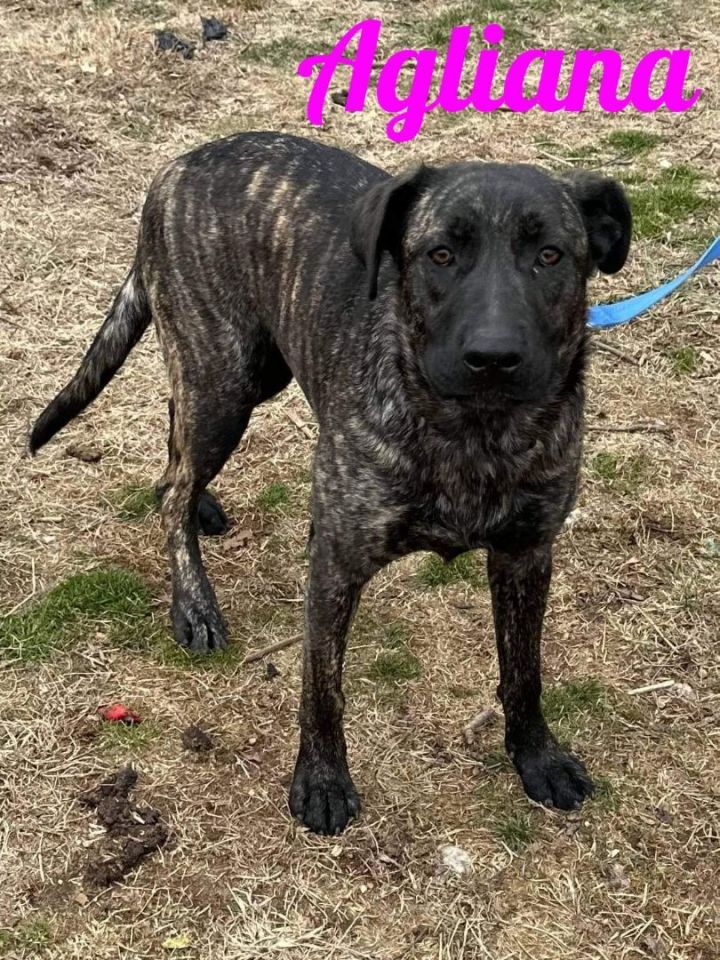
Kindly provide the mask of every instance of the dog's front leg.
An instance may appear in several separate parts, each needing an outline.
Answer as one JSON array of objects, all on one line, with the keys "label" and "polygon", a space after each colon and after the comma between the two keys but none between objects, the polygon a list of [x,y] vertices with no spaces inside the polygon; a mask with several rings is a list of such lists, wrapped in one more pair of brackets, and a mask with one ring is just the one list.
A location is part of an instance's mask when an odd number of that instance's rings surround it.
[{"label": "dog's front leg", "polygon": [[518,554],[490,551],[488,555],[488,571],[491,590],[500,670],[499,694],[504,708],[506,728],[506,748],[522,780],[525,791],[534,801],[564,809],[576,809],[594,788],[583,764],[560,747],[546,724],[541,707],[541,634],[552,569],[552,553],[550,544]]},{"label": "dog's front leg", "polygon": [[343,723],[344,699],[342,691],[342,669],[348,628],[357,605],[365,578],[353,577],[338,559],[336,552],[324,536],[317,534],[310,539],[310,565],[306,601],[306,631],[304,652],[303,685],[300,713],[300,746],[289,799],[292,814],[317,834],[337,834],[343,831],[350,819],[359,816],[360,802],[348,770]]}]

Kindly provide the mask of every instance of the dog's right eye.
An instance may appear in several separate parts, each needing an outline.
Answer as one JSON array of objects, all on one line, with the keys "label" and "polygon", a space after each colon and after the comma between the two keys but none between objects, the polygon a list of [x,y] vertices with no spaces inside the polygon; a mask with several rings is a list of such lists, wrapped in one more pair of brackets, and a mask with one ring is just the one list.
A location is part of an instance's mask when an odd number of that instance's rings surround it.
[{"label": "dog's right eye", "polygon": [[439,247],[430,251],[428,255],[433,262],[434,263],[439,266],[448,266],[454,261],[454,253],[446,247]]}]

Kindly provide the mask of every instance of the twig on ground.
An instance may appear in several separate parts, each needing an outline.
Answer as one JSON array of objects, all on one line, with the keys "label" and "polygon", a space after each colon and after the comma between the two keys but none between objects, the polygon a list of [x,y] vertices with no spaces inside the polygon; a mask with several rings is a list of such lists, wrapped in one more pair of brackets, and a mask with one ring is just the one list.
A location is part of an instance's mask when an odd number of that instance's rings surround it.
[{"label": "twig on ground", "polygon": [[289,420],[310,439],[315,439],[315,435],[309,425],[303,422],[297,414],[292,409],[288,408],[285,413]]},{"label": "twig on ground", "polygon": [[610,354],[634,366],[640,366],[640,361],[635,357],[623,351],[618,348],[597,339],[593,341],[595,350],[609,354]]},{"label": "twig on ground", "polygon": [[497,715],[494,708],[488,707],[483,710],[474,717],[463,729],[463,736],[467,745],[472,745],[475,733],[480,729],[496,719]]},{"label": "twig on ground", "polygon": [[573,167],[573,162],[567,159],[553,154],[539,147],[537,150],[538,155],[542,156],[555,162],[560,163],[568,167]]},{"label": "twig on ground", "polygon": [[672,428],[661,421],[639,421],[624,425],[612,424],[588,424],[586,428],[588,431],[614,433],[659,433],[672,440]]},{"label": "twig on ground", "polygon": [[667,689],[675,685],[675,681],[671,680],[667,680],[632,689],[628,691],[629,695],[637,695]]},{"label": "twig on ground", "polygon": [[593,170],[600,169],[604,167],[615,165],[628,165],[632,164],[634,158],[632,153],[626,153],[628,152],[618,154],[605,161],[592,165],[588,169]]},{"label": "twig on ground", "polygon": [[241,662],[243,665],[257,661],[273,653],[290,646],[302,640],[302,635],[298,635],[281,640],[246,655]]}]

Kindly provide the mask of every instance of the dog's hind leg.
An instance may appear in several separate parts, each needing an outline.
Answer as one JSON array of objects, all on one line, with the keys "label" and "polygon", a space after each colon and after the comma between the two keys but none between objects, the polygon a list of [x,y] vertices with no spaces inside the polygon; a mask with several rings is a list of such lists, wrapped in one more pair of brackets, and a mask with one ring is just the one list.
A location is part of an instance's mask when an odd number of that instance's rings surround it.
[{"label": "dog's hind leg", "polygon": [[175,638],[180,645],[196,652],[207,652],[224,648],[227,644],[227,628],[219,609],[215,594],[203,565],[198,538],[199,505],[206,486],[220,470],[240,440],[249,421],[252,405],[235,405],[232,410],[220,410],[210,391],[189,400],[184,390],[180,389],[174,399],[174,423],[170,464],[165,476],[161,502],[161,512],[166,534],[172,581],[171,617]]},{"label": "dog's hind leg", "polygon": [[[199,496],[198,511],[198,527],[201,534],[208,536],[219,536],[227,532],[230,526],[230,522],[222,506],[215,496],[205,489]],[[175,405],[172,398],[168,402],[169,425],[168,446],[168,465],[162,477],[156,486],[156,494],[160,504],[165,492],[172,482],[177,468],[178,456],[175,446]]]},{"label": "dog's hind leg", "polygon": [[[200,513],[202,499],[207,486],[221,469],[241,439],[255,406],[278,392],[289,382],[291,375],[274,343],[259,329],[246,329],[241,336],[226,337],[223,343],[207,343],[204,350],[179,339],[187,328],[176,325],[172,341],[166,334],[161,337],[170,374],[173,418],[168,468],[161,482],[161,513],[166,534],[172,581],[171,616],[175,638],[180,645],[197,652],[208,652],[226,647],[227,629],[202,561],[198,532],[211,504],[205,499]],[[169,330],[169,321],[162,330]]]}]

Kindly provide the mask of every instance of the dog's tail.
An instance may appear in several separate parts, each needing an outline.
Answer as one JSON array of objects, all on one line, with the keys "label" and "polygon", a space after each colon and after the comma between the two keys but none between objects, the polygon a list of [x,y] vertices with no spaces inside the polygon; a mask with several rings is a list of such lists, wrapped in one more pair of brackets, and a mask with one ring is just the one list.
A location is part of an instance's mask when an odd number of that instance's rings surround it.
[{"label": "dog's tail", "polygon": [[120,368],[151,322],[151,312],[146,293],[136,264],[134,264],[118,293],[106,318],[75,375],[39,416],[32,429],[29,440],[29,450],[33,454],[92,402],[101,392]]}]

